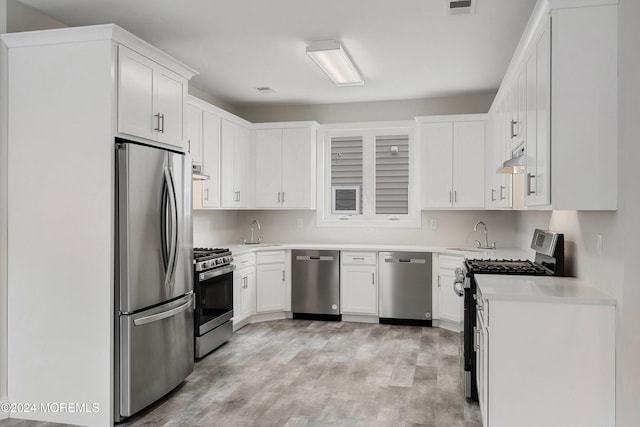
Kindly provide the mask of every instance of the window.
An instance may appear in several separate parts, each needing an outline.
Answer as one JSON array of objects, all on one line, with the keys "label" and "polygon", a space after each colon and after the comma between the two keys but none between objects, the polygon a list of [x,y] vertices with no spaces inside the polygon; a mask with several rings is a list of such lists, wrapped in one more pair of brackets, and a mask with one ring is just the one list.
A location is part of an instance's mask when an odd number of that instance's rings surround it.
[{"label": "window", "polygon": [[332,202],[332,213],[337,214],[361,214],[361,194],[360,190],[363,182],[363,139],[360,137],[335,137],[331,139],[331,180]]},{"label": "window", "polygon": [[408,214],[409,204],[409,135],[397,135],[395,136],[380,136],[376,137],[375,197],[375,214]]},{"label": "window", "polygon": [[415,159],[417,159],[413,139],[415,122],[394,122],[381,124],[339,125],[323,125],[319,132],[319,139],[322,143],[318,170],[322,171],[319,177],[318,226],[351,226],[355,225],[389,227],[420,227],[420,222]]}]

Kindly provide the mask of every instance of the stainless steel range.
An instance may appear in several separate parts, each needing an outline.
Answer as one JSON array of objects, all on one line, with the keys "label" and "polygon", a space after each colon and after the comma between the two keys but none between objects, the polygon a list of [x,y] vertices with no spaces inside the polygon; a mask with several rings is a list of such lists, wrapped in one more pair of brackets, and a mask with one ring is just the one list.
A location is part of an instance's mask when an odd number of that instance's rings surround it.
[{"label": "stainless steel range", "polygon": [[530,247],[535,250],[535,260],[500,260],[466,259],[463,268],[456,269],[456,280],[454,284],[454,290],[459,296],[464,297],[464,358],[465,380],[465,396],[473,400],[478,401],[476,378],[476,356],[474,344],[477,311],[476,300],[477,286],[474,274],[539,275],[547,275],[564,276],[564,238],[562,234],[536,229]]},{"label": "stainless steel range", "polygon": [[230,339],[233,331],[232,325],[233,309],[233,271],[235,267],[232,263],[233,259],[230,249],[214,248],[194,248],[194,289],[196,297],[196,307],[194,319],[195,345],[195,358],[201,358]]}]

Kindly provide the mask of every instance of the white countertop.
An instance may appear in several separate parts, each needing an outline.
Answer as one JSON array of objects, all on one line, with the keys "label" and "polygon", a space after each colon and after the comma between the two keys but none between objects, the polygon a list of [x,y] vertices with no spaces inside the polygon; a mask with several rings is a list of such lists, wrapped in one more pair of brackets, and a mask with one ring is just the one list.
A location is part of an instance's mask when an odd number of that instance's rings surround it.
[{"label": "white countertop", "polygon": [[263,243],[258,245],[233,245],[229,246],[232,254],[237,255],[257,251],[285,249],[307,249],[330,250],[353,251],[371,251],[375,252],[382,251],[423,252],[429,252],[461,256],[470,259],[532,259],[534,255],[533,251],[527,251],[517,248],[501,248],[494,250],[481,250],[473,248],[450,246],[451,247],[433,246],[401,245],[373,244],[342,244],[290,243],[285,243],[277,244]]},{"label": "white countertop", "polygon": [[487,300],[501,300],[535,302],[553,302],[577,304],[608,305],[616,305],[616,300],[609,295],[578,279],[573,278],[549,276],[528,276],[475,274],[475,279],[483,298]]}]

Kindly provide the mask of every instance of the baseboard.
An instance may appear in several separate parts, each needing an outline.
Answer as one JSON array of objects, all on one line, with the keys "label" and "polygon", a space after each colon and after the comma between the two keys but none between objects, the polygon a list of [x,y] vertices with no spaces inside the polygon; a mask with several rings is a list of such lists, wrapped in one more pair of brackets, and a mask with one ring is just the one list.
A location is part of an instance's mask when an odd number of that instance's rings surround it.
[{"label": "baseboard", "polygon": [[449,330],[453,332],[458,332],[458,333],[463,331],[463,322],[459,321],[453,321],[445,319],[433,319],[433,327],[437,327]]},{"label": "baseboard", "polygon": [[[4,398],[0,398],[0,408],[1,408],[9,403],[8,397],[2,397]],[[9,412],[7,411],[0,410],[0,419],[5,419],[9,418]]]},{"label": "baseboard", "polygon": [[379,323],[379,319],[378,316],[370,315],[359,315],[347,314],[343,314],[342,316],[342,320],[343,322],[366,323]]},{"label": "baseboard", "polygon": [[275,312],[271,313],[262,313],[256,314],[250,317],[249,323],[258,323],[267,321],[287,319],[291,319],[293,315],[289,312]]}]

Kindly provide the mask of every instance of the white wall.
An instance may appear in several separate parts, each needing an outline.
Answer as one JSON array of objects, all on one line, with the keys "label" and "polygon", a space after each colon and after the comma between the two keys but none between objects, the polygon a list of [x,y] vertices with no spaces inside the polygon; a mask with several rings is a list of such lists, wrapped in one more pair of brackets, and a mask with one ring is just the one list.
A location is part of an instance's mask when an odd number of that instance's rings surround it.
[{"label": "white wall", "polygon": [[208,93],[203,91],[189,82],[188,92],[191,95],[202,100],[218,107],[233,114],[238,115],[236,106],[227,102]]},{"label": "white wall", "polygon": [[[0,101],[0,156],[0,402],[7,398],[7,380],[8,374],[7,369],[7,314],[8,310],[7,301],[7,258],[8,254],[7,245],[7,173],[8,165],[7,161],[6,114],[6,102],[7,97],[6,86],[6,48],[3,43],[0,47]],[[0,0],[0,34],[4,33],[35,30],[64,27],[65,25],[45,15],[38,11],[15,0]],[[6,417],[5,413],[0,412],[0,419]]]},{"label": "white wall", "polygon": [[412,119],[417,116],[453,114],[487,113],[496,93],[491,92],[448,97],[389,101],[308,105],[250,105],[238,106],[236,114],[254,123],[282,121],[307,121],[312,120],[322,123],[335,123],[376,121]]},{"label": "white wall", "polygon": [[[618,13],[619,23],[618,41],[619,45],[619,65],[618,178],[619,209],[615,212],[522,212],[517,215],[518,242],[528,245],[531,227],[550,228],[566,233],[574,275],[613,295],[617,299],[616,340],[616,427],[635,427],[640,425],[640,411],[637,406],[640,401],[640,310],[640,263],[637,258],[640,245],[640,192],[638,188],[638,164],[640,160],[640,121],[637,116],[640,109],[640,51],[637,47],[637,42],[640,38],[640,28],[637,24],[637,19],[640,15],[640,3],[636,0],[620,0]],[[596,234],[603,235],[602,255],[597,255]]]},{"label": "white wall", "polygon": [[68,27],[67,25],[48,16],[39,11],[16,0],[6,0],[7,14],[8,18],[6,32],[11,33],[16,32],[40,30]]},{"label": "white wall", "polygon": [[[0,101],[0,402],[7,398],[7,202],[7,161],[6,106],[5,101]],[[0,100],[7,100],[6,81],[6,47],[0,42]],[[0,0],[0,34],[6,33],[7,17],[6,0]],[[6,418],[7,414],[0,411],[0,419]]]},{"label": "white wall", "polygon": [[193,241],[194,247],[217,247],[225,245],[237,244],[239,231],[237,219],[238,215],[236,211],[195,210],[193,214]]},{"label": "white wall", "polygon": [[[435,211],[423,212],[423,225],[421,229],[412,228],[388,229],[357,227],[349,228],[316,227],[316,213],[312,211],[239,211],[237,221],[238,227],[236,241],[244,238],[249,239],[251,222],[255,219],[259,220],[262,228],[260,232],[265,243],[332,243],[391,244],[449,246],[474,245],[474,239],[483,240],[483,234],[472,230],[476,221],[483,220],[488,225],[490,241],[497,240],[499,247],[513,247],[516,242],[514,236],[516,224],[516,216],[511,212],[483,211]],[[429,219],[437,219],[437,229],[433,230],[429,228]],[[296,223],[298,219],[303,219],[303,228],[297,228]]]},{"label": "white wall", "polygon": [[618,245],[622,246],[621,252],[624,263],[624,287],[621,294],[617,295],[620,301],[617,338],[617,381],[617,423],[619,427],[630,427],[640,425],[640,411],[637,406],[640,399],[640,264],[638,260],[638,249],[640,241],[640,191],[638,187],[638,164],[640,160],[640,121],[637,116],[640,109],[640,50],[637,43],[640,38],[640,27],[637,20],[640,15],[640,3],[636,0],[620,0],[619,11],[619,135],[619,184],[620,204],[618,225],[622,238]]}]

